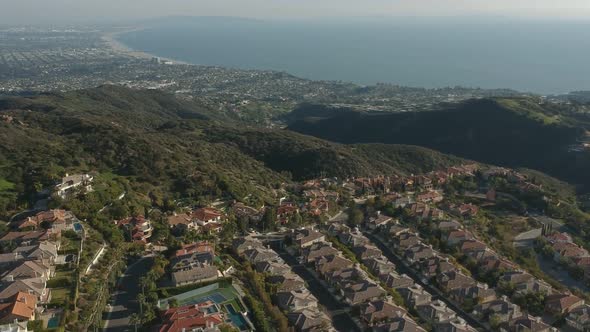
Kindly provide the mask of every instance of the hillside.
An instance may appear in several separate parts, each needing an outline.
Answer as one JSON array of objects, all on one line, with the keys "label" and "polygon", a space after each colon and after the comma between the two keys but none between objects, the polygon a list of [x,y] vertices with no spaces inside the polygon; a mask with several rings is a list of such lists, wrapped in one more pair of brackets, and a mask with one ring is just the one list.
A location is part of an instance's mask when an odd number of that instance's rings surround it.
[{"label": "hillside", "polygon": [[570,148],[579,145],[590,125],[590,118],[587,114],[577,113],[564,106],[537,103],[534,99],[523,98],[491,99],[471,100],[457,105],[446,105],[442,110],[427,112],[388,113],[367,113],[329,109],[315,105],[305,105],[288,116],[290,130],[340,143],[371,143],[408,144],[421,146],[482,162],[513,167],[524,167],[539,170],[575,184],[590,185],[590,174],[586,171],[590,166],[590,153],[586,151],[573,152]]},{"label": "hillside", "polygon": [[170,95],[155,91],[135,91],[119,87],[106,86],[98,88],[62,94],[48,94],[27,98],[9,98],[0,100],[0,215],[29,201],[34,193],[41,188],[50,186],[65,173],[96,171],[125,177],[136,191],[145,195],[149,192],[174,198],[211,199],[222,196],[240,198],[251,196],[264,201],[274,200],[272,189],[285,182],[323,176],[343,176],[395,173],[421,172],[461,162],[459,158],[451,157],[426,149],[408,146],[368,145],[341,145],[283,130],[268,130],[243,128],[195,102],[180,101]]}]

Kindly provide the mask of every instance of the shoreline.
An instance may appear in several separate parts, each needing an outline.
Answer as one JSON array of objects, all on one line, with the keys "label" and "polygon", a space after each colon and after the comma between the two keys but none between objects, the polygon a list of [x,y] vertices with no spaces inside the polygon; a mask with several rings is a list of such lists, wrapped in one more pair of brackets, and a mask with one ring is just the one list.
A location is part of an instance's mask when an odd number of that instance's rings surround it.
[{"label": "shoreline", "polygon": [[154,58],[158,58],[163,61],[170,62],[173,64],[188,65],[196,65],[187,62],[165,57],[163,57],[143,51],[136,50],[125,44],[116,38],[122,34],[131,32],[144,30],[144,28],[136,28],[117,32],[104,33],[101,38],[111,49],[117,53],[123,54],[131,57],[150,60]]}]

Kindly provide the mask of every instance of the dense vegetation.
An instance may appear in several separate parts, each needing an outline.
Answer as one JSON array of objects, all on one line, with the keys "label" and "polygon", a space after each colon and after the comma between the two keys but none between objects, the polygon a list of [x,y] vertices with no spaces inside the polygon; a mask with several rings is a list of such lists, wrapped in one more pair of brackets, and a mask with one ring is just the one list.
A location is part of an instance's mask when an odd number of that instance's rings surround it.
[{"label": "dense vegetation", "polygon": [[310,178],[322,175],[339,177],[388,173],[404,173],[426,171],[460,162],[458,158],[450,157],[425,149],[408,146],[368,145],[348,146],[331,143],[288,131],[243,128],[238,124],[193,101],[181,101],[170,95],[156,91],[138,91],[112,86],[59,94],[45,94],[28,98],[20,97],[0,99],[0,218],[10,212],[27,207],[41,189],[50,187],[65,173],[94,171],[107,175],[104,181],[111,197],[103,197],[97,192],[80,204],[99,208],[124,190],[131,197],[150,199],[158,205],[181,198],[197,202],[222,197],[242,199],[248,197],[256,203],[274,200],[272,189],[285,182]]},{"label": "dense vegetation", "polygon": [[590,166],[590,155],[589,151],[579,152],[570,151],[572,146],[579,146],[580,142],[588,139],[587,134],[590,127],[590,117],[587,113],[577,112],[575,107],[545,103],[533,98],[507,98],[473,100],[454,105],[444,105],[442,110],[427,112],[386,113],[357,112],[344,109],[332,109],[315,105],[303,105],[285,118],[291,130],[341,143],[372,143],[409,144],[422,146],[487,163],[536,169],[576,184],[590,185],[590,174],[586,171]]}]

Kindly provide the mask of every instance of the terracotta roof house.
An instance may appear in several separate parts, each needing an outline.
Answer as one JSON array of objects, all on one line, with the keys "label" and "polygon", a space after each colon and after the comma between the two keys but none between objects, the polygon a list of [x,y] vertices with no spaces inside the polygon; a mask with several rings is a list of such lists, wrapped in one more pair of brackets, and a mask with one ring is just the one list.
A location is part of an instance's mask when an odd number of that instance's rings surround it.
[{"label": "terracotta roof house", "polygon": [[214,208],[207,207],[201,208],[194,210],[191,214],[191,216],[199,226],[204,226],[208,224],[215,223],[222,223],[224,220],[223,214],[218,210]]},{"label": "terracotta roof house", "polygon": [[532,316],[527,314],[513,320],[509,323],[508,328],[508,332],[546,332],[555,331],[557,330],[548,325],[542,322],[541,318]]},{"label": "terracotta roof house", "polygon": [[435,323],[447,321],[452,319],[456,317],[456,313],[451,309],[447,307],[445,303],[440,300],[436,300],[431,302],[416,306],[416,310],[419,316],[426,321],[431,323]]},{"label": "terracotta roof house", "polygon": [[301,310],[301,311],[289,313],[287,316],[290,325],[294,327],[298,331],[304,332],[308,332],[331,331],[331,323],[328,317],[324,314],[317,310]]},{"label": "terracotta roof house", "polygon": [[419,326],[416,322],[407,316],[403,317],[399,317],[395,318],[388,322],[377,325],[371,330],[374,332],[427,332],[423,328]]},{"label": "terracotta roof house", "polygon": [[503,271],[510,271],[516,269],[516,265],[512,262],[506,259],[495,256],[487,256],[478,262],[478,267],[485,271],[494,271],[498,270]]},{"label": "terracotta roof house", "polygon": [[485,317],[495,316],[502,323],[506,323],[514,319],[522,316],[521,310],[519,306],[509,301],[506,296],[502,296],[501,298],[487,302],[476,305],[472,313],[477,317],[481,319]]},{"label": "terracotta roof house", "polygon": [[590,330],[590,305],[585,304],[577,307],[569,311],[568,315],[566,317],[566,324],[573,329],[581,332]]},{"label": "terracotta roof house", "polygon": [[458,271],[449,271],[441,274],[437,276],[437,281],[441,289],[446,292],[449,292],[455,289],[461,288],[465,288],[471,286],[476,286],[476,281],[472,278]]},{"label": "terracotta roof house", "polygon": [[457,317],[448,321],[437,323],[434,327],[434,331],[439,332],[477,332],[477,330],[468,324],[462,319]]},{"label": "terracotta roof house", "polygon": [[191,255],[197,253],[208,253],[212,256],[215,256],[215,251],[213,245],[207,241],[201,241],[197,242],[184,245],[180,249],[175,252],[172,258],[176,258],[187,255]]},{"label": "terracotta roof house", "polygon": [[37,304],[37,300],[35,296],[24,292],[18,292],[5,303],[0,304],[0,324],[12,323],[16,321],[20,322],[24,321],[35,320],[35,313]]},{"label": "terracotta roof house", "polygon": [[332,271],[345,269],[353,266],[354,264],[353,262],[347,259],[337,255],[332,255],[328,256],[323,256],[316,259],[315,263],[316,271],[322,275],[324,275]]},{"label": "terracotta roof house", "polygon": [[554,313],[563,314],[568,312],[575,308],[579,307],[585,304],[584,300],[574,295],[570,294],[557,294],[559,293],[547,296],[545,306],[546,311]]},{"label": "terracotta roof house", "polygon": [[379,300],[366,303],[361,305],[360,310],[361,318],[367,325],[372,326],[378,323],[391,320],[398,317],[403,317],[407,314],[406,310],[394,304],[384,300]]},{"label": "terracotta roof house", "polygon": [[406,304],[410,307],[414,307],[431,302],[432,298],[431,294],[426,291],[418,284],[411,285],[413,286],[399,288],[398,291],[403,298]]},{"label": "terracotta roof house", "polygon": [[476,205],[470,204],[461,204],[459,205],[451,208],[451,211],[460,216],[468,217],[472,217],[476,215],[478,213],[479,209]]},{"label": "terracotta roof house", "polygon": [[282,309],[290,312],[295,311],[299,311],[304,309],[313,310],[317,310],[318,305],[318,301],[316,297],[311,294],[306,288],[302,290],[297,290],[285,292],[279,292],[275,294],[276,304]]},{"label": "terracotta roof house", "polygon": [[568,234],[564,232],[564,233],[559,232],[555,232],[553,233],[544,237],[550,242],[553,243],[572,243],[573,241],[572,237]]},{"label": "terracotta roof house", "polygon": [[137,216],[119,220],[117,223],[118,227],[123,229],[128,236],[131,241],[141,243],[146,243],[152,235],[153,229],[150,221],[143,216]]},{"label": "terracotta roof house", "polygon": [[206,301],[206,302],[173,308],[164,311],[161,315],[163,323],[158,330],[160,332],[174,332],[197,331],[214,331],[216,326],[225,322],[224,315],[216,304],[211,301]]}]

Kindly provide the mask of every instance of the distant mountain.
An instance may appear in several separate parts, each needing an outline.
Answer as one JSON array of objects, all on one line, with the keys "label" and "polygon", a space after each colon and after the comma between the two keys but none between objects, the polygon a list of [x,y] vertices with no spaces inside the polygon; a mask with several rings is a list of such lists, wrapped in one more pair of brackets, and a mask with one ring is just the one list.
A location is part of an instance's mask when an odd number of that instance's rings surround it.
[{"label": "distant mountain", "polygon": [[344,109],[336,109],[315,105],[304,105],[287,116],[289,130],[345,144],[362,143],[410,144],[429,148],[482,162],[513,167],[525,167],[539,170],[576,184],[590,185],[590,152],[583,149],[581,143],[588,140],[588,130],[590,126],[590,115],[574,111],[568,106],[544,103],[534,98],[501,98],[472,100],[458,104],[444,106],[442,110],[428,112],[380,113],[357,112]]},{"label": "distant mountain", "polygon": [[267,201],[272,199],[272,189],[281,183],[321,176],[359,176],[375,174],[404,174],[412,172],[423,172],[459,163],[463,160],[426,149],[412,146],[370,145],[342,145],[284,130],[270,130],[246,128],[194,101],[184,101],[159,91],[138,91],[112,86],[60,94],[47,94],[26,98],[17,97],[0,99],[0,183],[6,183],[0,190],[0,211],[13,203],[7,190],[20,195],[19,200],[26,201],[38,188],[51,185],[53,181],[66,172],[95,170],[128,177],[139,191],[157,190],[173,197],[212,198],[222,196],[240,198],[251,195]]}]

